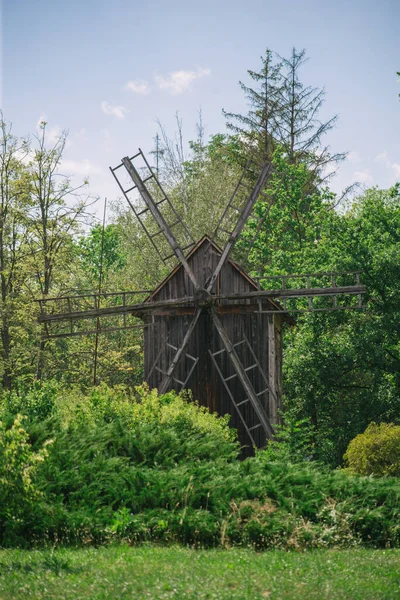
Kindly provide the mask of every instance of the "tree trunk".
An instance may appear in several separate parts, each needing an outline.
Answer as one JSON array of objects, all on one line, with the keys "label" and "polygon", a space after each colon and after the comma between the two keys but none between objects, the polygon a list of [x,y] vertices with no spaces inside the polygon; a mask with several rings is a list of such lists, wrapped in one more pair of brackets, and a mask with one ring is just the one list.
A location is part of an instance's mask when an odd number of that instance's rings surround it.
[{"label": "tree trunk", "polygon": [[2,383],[3,389],[10,390],[11,388],[12,380],[10,366],[9,362],[10,360],[10,333],[8,321],[6,314],[3,311],[2,320],[1,334],[2,344],[2,351],[1,351],[3,363],[3,368]]}]

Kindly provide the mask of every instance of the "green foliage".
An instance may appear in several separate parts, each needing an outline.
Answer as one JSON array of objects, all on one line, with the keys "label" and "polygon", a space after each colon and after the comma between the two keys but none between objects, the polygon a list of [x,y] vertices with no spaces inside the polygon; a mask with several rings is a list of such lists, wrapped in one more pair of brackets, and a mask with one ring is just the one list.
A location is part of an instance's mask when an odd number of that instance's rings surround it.
[{"label": "green foliage", "polygon": [[253,87],[239,83],[245,95],[249,109],[245,115],[223,111],[227,121],[227,127],[236,133],[242,139],[252,155],[256,155],[260,162],[269,161],[277,148],[283,149],[288,163],[302,163],[308,165],[308,178],[310,182],[319,182],[327,166],[332,167],[345,158],[344,154],[331,155],[328,147],[324,147],[322,138],[335,124],[337,116],[323,122],[318,118],[325,99],[325,91],[304,84],[301,78],[301,68],[307,60],[305,49],[299,51],[294,48],[288,58],[282,57],[267,48],[261,59],[260,70],[247,70]]},{"label": "green foliage", "polygon": [[261,549],[270,548],[294,549],[369,545],[378,547],[399,546],[400,485],[397,479],[377,480],[351,476],[344,471],[335,472],[311,462],[300,462],[302,457],[312,451],[312,428],[292,418],[280,432],[281,443],[243,461],[237,460],[239,448],[226,419],[212,415],[183,396],[171,393],[160,396],[144,387],[137,388],[133,394],[128,394],[121,388],[111,389],[101,385],[84,397],[76,390],[59,392],[52,412],[46,419],[32,412],[23,430],[19,421],[10,429],[3,428],[4,448],[16,459],[4,461],[4,465],[16,464],[11,476],[7,471],[8,490],[21,490],[14,494],[15,503],[4,517],[1,545],[54,543],[75,544],[103,543],[123,539],[133,543],[146,541],[173,542],[201,546],[251,545]]},{"label": "green foliage", "polygon": [[[84,271],[88,274],[93,282],[98,282],[99,278],[102,250],[102,225],[96,224],[86,236],[82,237],[79,243],[79,251]],[[104,236],[103,259],[102,263],[103,269],[103,275],[106,279],[109,271],[121,270],[126,265],[126,258],[122,252],[121,243],[121,238],[119,228],[114,224],[109,224],[104,229]]]},{"label": "green foliage", "polygon": [[[127,506],[136,513],[148,508],[159,507],[161,502],[167,502],[168,489],[175,478],[176,494],[186,496],[179,489],[181,485],[187,486],[192,466],[210,460],[211,455],[216,463],[230,461],[237,457],[239,449],[226,419],[219,418],[181,396],[171,393],[159,397],[156,392],[142,387],[137,388],[135,394],[128,395],[121,389],[112,390],[104,386],[93,390],[86,398],[79,397],[76,391],[69,396],[64,393],[56,415],[44,422],[33,421],[29,431],[35,448],[40,448],[45,440],[55,438],[48,457],[38,476],[39,485],[46,497],[46,502],[40,509],[36,519],[35,531],[49,537],[81,542],[86,539],[106,539],[119,530],[117,514]],[[158,531],[162,517],[158,517],[155,525]],[[181,477],[172,474],[180,467]],[[134,522],[144,520],[140,514]]]},{"label": "green foliage", "polygon": [[66,287],[70,288],[76,265],[73,240],[86,216],[86,203],[89,198],[81,198],[86,185],[72,187],[68,178],[60,175],[59,171],[67,136],[66,132],[61,133],[49,146],[45,122],[41,122],[32,144],[30,139],[19,139],[11,134],[11,125],[6,124],[0,112],[0,289],[0,327],[1,331],[0,360],[0,376],[3,389],[12,390],[20,380],[31,381],[35,378],[48,377],[48,365],[44,354],[45,344],[41,342],[39,355],[37,345],[38,324],[37,319],[38,306],[31,301],[39,296],[59,295]]},{"label": "green foliage", "polygon": [[40,462],[44,461],[47,454],[46,448],[49,444],[50,440],[37,452],[33,451],[29,441],[29,436],[22,425],[23,421],[22,415],[17,415],[9,430],[0,420],[0,539],[5,543],[14,544],[21,541],[24,526],[32,514],[35,504],[39,499],[41,495],[35,481]]},{"label": "green foliage", "polygon": [[345,453],[344,458],[351,472],[363,475],[390,476],[400,476],[400,426],[396,426],[391,423],[384,423],[378,424],[374,423],[370,423],[365,432],[356,436],[350,443]]},{"label": "green foliage", "polygon": [[0,400],[0,411],[5,417],[10,416],[12,417],[19,413],[27,417],[31,420],[41,420],[50,416],[55,411],[55,403],[59,387],[54,380],[41,382],[36,380],[31,385],[27,385],[23,380],[19,382],[15,389],[5,392]]},{"label": "green foliage", "polygon": [[274,440],[270,441],[267,447],[264,451],[269,460],[295,463],[313,459],[315,447],[315,428],[312,424],[309,417],[298,419],[296,414],[292,411],[288,410],[284,415],[284,424],[275,426],[275,436]]},{"label": "green foliage", "polygon": [[[217,225],[218,221],[234,190],[243,168],[247,160],[247,154],[243,145],[237,137],[218,134],[211,137],[208,144],[203,145],[198,142],[190,144],[192,151],[190,156],[184,163],[184,188],[188,201],[184,199],[181,192],[176,189],[171,189],[170,194],[175,206],[184,217],[185,222],[195,239],[200,239],[204,234],[211,235]],[[192,202],[192,198],[196,198],[196,202]]]},{"label": "green foliage", "polygon": [[250,107],[248,113],[244,115],[226,112],[223,113],[228,120],[228,127],[243,138],[250,147],[255,147],[260,159],[264,161],[270,157],[282,130],[284,107],[285,103],[283,98],[284,82],[283,84],[282,62],[268,47],[261,59],[261,68],[259,72],[248,70],[248,74],[253,81],[256,89],[251,88],[240,82],[241,87],[245,95],[247,102]]},{"label": "green foliage", "polygon": [[240,243],[243,253],[247,253],[247,242],[251,242],[259,225],[259,219],[264,220],[264,225],[258,234],[247,261],[254,274],[260,276],[299,273],[307,272],[310,268],[317,272],[323,265],[322,261],[325,257],[316,249],[321,239],[330,235],[330,223],[333,210],[332,201],[334,195],[325,188],[319,189],[310,178],[309,169],[305,163],[289,163],[281,149],[277,149],[273,155],[274,172],[268,183],[267,193],[273,198],[273,204],[268,200],[262,199],[257,202],[254,211],[255,219],[249,221]]},{"label": "green foliage", "polygon": [[[139,385],[143,375],[143,344],[140,329],[103,334],[98,345],[98,380],[111,384],[89,389],[93,378],[93,338],[75,337],[37,344],[36,306],[30,300],[39,294],[60,296],[65,289],[86,289],[98,282],[102,227],[95,226],[76,244],[73,239],[85,214],[85,202],[70,203],[75,191],[65,178],[58,183],[53,177],[62,156],[66,137],[63,133],[52,150],[46,150],[44,123],[29,164],[25,164],[30,145],[13,137],[1,121],[0,275],[0,372],[4,391],[0,403],[3,491],[10,500],[1,511],[1,544],[42,541],[89,543],[116,539],[174,541],[197,545],[252,544],[260,548],[292,548],[364,545],[398,546],[399,482],[394,480],[376,481],[329,471],[309,459],[337,467],[349,442],[372,421],[394,423],[380,438],[376,451],[362,454],[362,473],[397,474],[397,461],[386,462],[395,445],[400,410],[400,303],[400,187],[367,190],[346,209],[336,210],[338,201],[322,180],[325,167],[341,158],[320,147],[320,139],[335,120],[322,124],[315,121],[324,93],[303,86],[297,74],[305,53],[294,51],[289,59],[279,59],[267,50],[260,73],[249,72],[258,89],[242,87],[252,103],[248,115],[229,115],[236,135],[214,135],[205,143],[201,132],[185,157],[180,130],[175,144],[165,138],[160,175],[169,174],[165,189],[196,238],[212,231],[234,188],[250,151],[273,160],[274,169],[265,191],[275,199],[272,205],[263,198],[256,205],[254,214],[263,224],[251,253],[248,244],[261,222],[251,219],[235,251],[247,260],[252,273],[258,276],[336,270],[361,270],[369,310],[298,316],[296,326],[285,332],[284,365],[286,425],[278,429],[278,439],[254,458],[237,463],[239,448],[226,417],[218,418],[191,402],[190,397],[171,393],[162,396]],[[115,205],[114,222],[105,229],[104,290],[153,288],[167,273],[131,212]],[[110,316],[103,324],[117,325]],[[248,193],[237,196],[239,205]]]},{"label": "green foliage", "polygon": [[322,237],[317,246],[315,254],[324,270],[363,270],[362,279],[368,289],[364,301],[369,305],[366,311],[340,311],[330,314],[311,315],[298,319],[297,327],[286,336],[286,348],[284,364],[286,399],[286,407],[296,408],[300,415],[309,416],[316,429],[317,458],[338,466],[351,439],[364,430],[371,421],[398,421],[400,404],[400,339],[399,334],[400,306],[398,292],[400,277],[400,247],[399,242],[400,220],[400,199],[398,185],[387,191],[372,189],[356,200],[347,213],[334,215],[330,220],[331,235]]}]

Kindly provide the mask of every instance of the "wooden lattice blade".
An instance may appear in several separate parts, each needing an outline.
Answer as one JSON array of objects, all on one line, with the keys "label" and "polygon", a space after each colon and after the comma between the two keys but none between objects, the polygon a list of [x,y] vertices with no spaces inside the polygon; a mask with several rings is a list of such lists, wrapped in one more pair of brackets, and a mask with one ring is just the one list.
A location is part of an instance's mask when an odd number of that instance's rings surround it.
[{"label": "wooden lattice blade", "polygon": [[[138,154],[131,158],[123,157],[121,165],[111,170],[120,188],[153,246],[165,263],[172,257],[177,258],[182,265],[195,288],[199,288],[196,279],[185,257],[184,251],[193,244],[189,230],[173,206],[140,148]],[[115,172],[123,166],[133,185],[128,189],[124,189]],[[145,208],[138,211],[128,195],[133,189],[139,193]],[[144,161],[145,168],[149,174],[146,178],[142,178],[138,170],[133,163],[138,156]],[[169,255],[165,257],[155,241],[161,237],[166,241],[170,249]],[[156,227],[154,233],[150,233],[147,224],[139,217],[145,213]],[[145,183],[148,181],[152,182],[161,194],[161,198],[154,197],[151,188]],[[179,236],[175,227],[180,228],[187,242],[183,245],[178,240]],[[168,207],[168,216],[160,210],[163,205]]]},{"label": "wooden lattice blade", "polygon": [[[211,291],[223,266],[228,259],[231,252],[245,225],[247,220],[251,213],[256,201],[267,181],[272,171],[272,165],[268,163],[263,166],[263,167],[255,184],[251,191],[249,196],[238,218],[235,226],[229,237],[223,250],[219,261],[213,274],[207,284],[206,288],[209,293]],[[223,220],[224,215],[222,217]]]},{"label": "wooden lattice blade", "polygon": [[197,309],[192,320],[182,341],[180,346],[177,350],[171,363],[168,368],[162,381],[159,387],[159,393],[162,394],[167,392],[171,383],[175,369],[179,361],[183,355],[187,347],[193,332],[200,316],[202,312],[202,308],[197,308]]},{"label": "wooden lattice blade", "polygon": [[215,310],[211,310],[211,317],[214,325],[220,337],[222,344],[225,349],[231,363],[253,408],[266,435],[267,439],[271,439],[275,433],[271,423],[264,409],[260,403],[258,397],[248,376],[245,369],[242,364],[228,335],[217,315]]}]

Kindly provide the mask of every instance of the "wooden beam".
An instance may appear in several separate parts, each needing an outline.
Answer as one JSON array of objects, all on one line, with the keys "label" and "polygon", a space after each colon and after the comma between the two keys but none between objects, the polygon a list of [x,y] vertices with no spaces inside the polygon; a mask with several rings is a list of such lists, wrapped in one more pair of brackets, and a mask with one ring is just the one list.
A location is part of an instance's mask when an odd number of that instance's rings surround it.
[{"label": "wooden beam", "polygon": [[258,298],[292,298],[307,297],[328,296],[343,295],[347,294],[354,295],[362,294],[366,292],[365,286],[359,285],[350,286],[319,288],[278,289],[274,290],[264,290],[252,292],[244,292],[220,295],[215,297],[216,299],[225,300],[234,300]]},{"label": "wooden beam", "polygon": [[180,306],[194,302],[194,297],[183,297],[185,298],[167,300],[156,302],[148,302],[134,305],[118,306],[86,310],[87,311],[77,311],[68,313],[52,314],[41,313],[38,317],[38,321],[42,323],[62,321],[72,319],[78,319],[93,318],[113,315],[138,313],[155,309],[156,308]]},{"label": "wooden beam", "polygon": [[64,333],[50,334],[45,334],[41,336],[41,339],[46,340],[62,338],[73,337],[95,334],[98,332],[99,334],[108,333],[119,331],[125,331],[135,329],[143,329],[154,326],[151,323],[149,324],[136,325],[128,326],[114,327],[97,330],[98,329],[91,330],[87,330]]},{"label": "wooden beam", "polygon": [[268,380],[269,386],[268,403],[269,415],[271,420],[275,425],[277,422],[277,391],[276,380],[277,376],[276,361],[276,343],[274,315],[268,316]]},{"label": "wooden beam", "polygon": [[[41,313],[38,317],[38,321],[42,323],[62,321],[73,319],[77,319],[94,318],[103,316],[123,314],[128,314],[162,308],[171,308],[183,306],[194,303],[194,297],[182,297],[184,298],[120,306],[113,306],[80,311],[73,311],[65,313],[55,314],[51,314]],[[344,287],[291,289],[268,290],[219,295],[212,296],[212,300],[235,300],[281,298],[322,297],[327,296],[346,295],[356,295],[365,293],[366,289],[365,286],[342,286]]]},{"label": "wooden beam", "polygon": [[108,298],[116,297],[126,295],[145,295],[147,296],[151,294],[153,290],[127,290],[129,291],[109,292],[102,292],[100,293],[96,292],[84,294],[73,294],[61,296],[49,297],[35,300],[33,301],[39,303],[40,307],[48,302],[65,300],[72,299],[70,300],[89,298],[95,299],[99,297],[103,299]]}]

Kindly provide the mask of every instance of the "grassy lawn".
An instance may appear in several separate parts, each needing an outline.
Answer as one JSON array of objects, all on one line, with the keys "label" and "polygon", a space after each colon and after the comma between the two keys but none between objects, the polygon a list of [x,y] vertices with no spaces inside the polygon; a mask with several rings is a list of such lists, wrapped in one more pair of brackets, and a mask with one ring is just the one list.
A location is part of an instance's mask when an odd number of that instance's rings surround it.
[{"label": "grassy lawn", "polygon": [[177,547],[168,548],[149,546],[135,547],[120,546],[76,550],[38,551],[0,550],[0,600],[37,599],[148,599],[215,599],[219,600],[296,599],[328,599],[375,600],[400,598],[400,550],[370,550],[320,551],[301,553],[289,553],[278,551],[259,553],[249,550],[193,550]]}]

